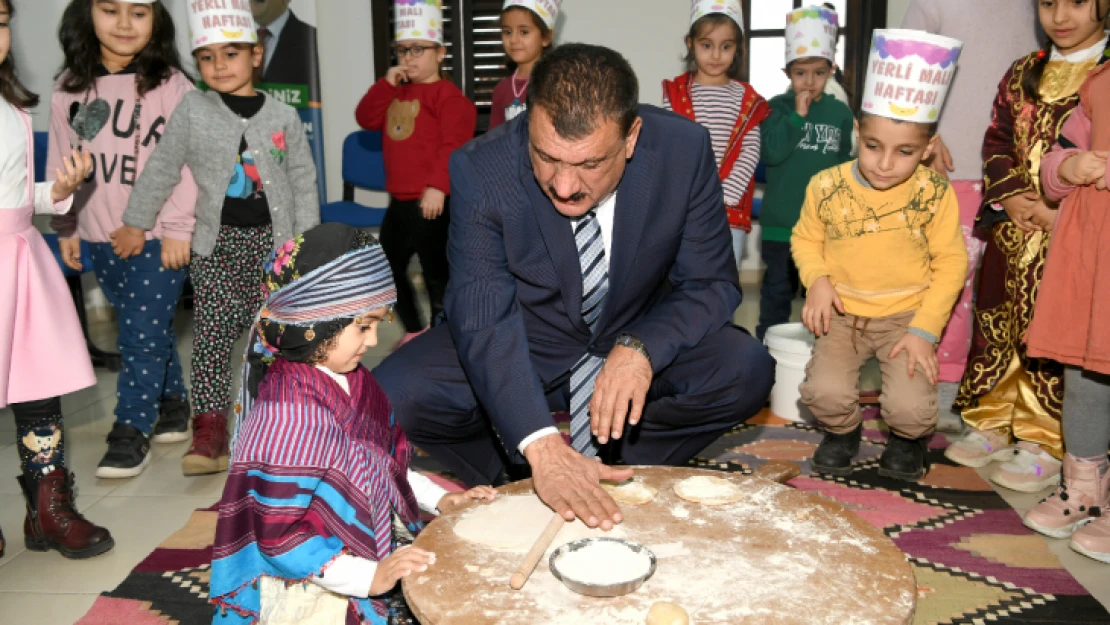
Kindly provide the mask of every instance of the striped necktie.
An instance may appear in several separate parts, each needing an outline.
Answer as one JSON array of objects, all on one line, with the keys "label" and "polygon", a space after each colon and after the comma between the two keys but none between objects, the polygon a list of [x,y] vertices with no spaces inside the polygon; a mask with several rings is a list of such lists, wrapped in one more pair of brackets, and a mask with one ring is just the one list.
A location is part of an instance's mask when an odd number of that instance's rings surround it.
[{"label": "striped necktie", "polygon": [[[609,287],[608,269],[601,229],[594,211],[590,211],[580,219],[575,228],[575,238],[583,280],[582,315],[592,333],[597,331],[596,325],[601,313]],[[606,360],[602,357],[587,353],[572,367],[570,386],[571,436],[573,448],[589,458],[596,456],[598,451],[592,436],[588,407],[593,393],[596,378]]]}]

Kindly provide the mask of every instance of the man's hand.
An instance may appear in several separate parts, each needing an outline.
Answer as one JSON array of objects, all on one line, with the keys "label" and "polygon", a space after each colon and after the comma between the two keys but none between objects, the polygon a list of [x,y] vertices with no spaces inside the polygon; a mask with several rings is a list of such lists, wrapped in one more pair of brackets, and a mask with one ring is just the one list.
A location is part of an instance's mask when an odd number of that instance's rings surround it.
[{"label": "man's hand", "polygon": [[1030,214],[1036,203],[1041,201],[1041,196],[1033,191],[1012,196],[1001,201],[1002,206],[1009,217],[1016,227],[1020,230],[1027,233],[1036,230],[1036,226],[1029,221]]},{"label": "man's hand", "polygon": [[140,253],[146,242],[144,230],[126,224],[110,234],[111,243],[114,253],[122,259],[127,259]]},{"label": "man's hand", "polygon": [[907,372],[911,380],[915,374],[915,366],[920,366],[932,384],[936,385],[939,372],[939,365],[936,355],[935,347],[926,340],[912,333],[907,333],[893,348],[888,357],[892,360],[904,351],[907,357]]},{"label": "man's hand", "polygon": [[621,439],[626,418],[630,427],[640,421],[653,374],[650,363],[641,353],[623,345],[615,345],[596,379],[594,391],[588,408],[591,420],[591,431],[601,444],[607,443],[610,436],[614,439]]},{"label": "man's hand", "polygon": [[412,546],[406,546],[398,549],[379,562],[369,589],[369,596],[378,596],[391,591],[398,581],[414,572],[423,572],[431,565],[435,563],[435,554]]},{"label": "man's hand", "polygon": [[808,115],[809,109],[813,101],[813,94],[804,91],[796,93],[795,100],[796,113],[801,117],[805,118]]},{"label": "man's hand", "polygon": [[62,168],[56,169],[54,183],[51,189],[51,199],[55,202],[60,202],[71,196],[85,179],[93,166],[93,156],[88,152],[74,149],[69,157],[62,157]]},{"label": "man's hand", "polygon": [[951,153],[940,136],[938,134],[937,143],[930,158],[926,161],[926,165],[947,179],[949,173],[954,171],[954,162]]},{"label": "man's hand", "polygon": [[443,496],[439,501],[436,508],[442,513],[447,513],[460,508],[471,501],[479,500],[492,501],[497,497],[496,490],[489,486],[479,486],[460,493],[449,493]]},{"label": "man's hand", "polygon": [[446,194],[441,190],[430,187],[426,189],[420,204],[423,216],[426,220],[433,220],[439,217],[443,212],[445,204]]},{"label": "man's hand", "polygon": [[615,525],[623,521],[623,517],[618,506],[611,497],[599,484],[600,480],[621,481],[629,479],[633,473],[631,469],[615,469],[581,455],[566,444],[560,434],[553,434],[538,439],[529,444],[525,450],[525,455],[531,465],[535,490],[540,499],[569,522],[579,517],[590,527],[600,527],[607,532]]},{"label": "man's hand", "polygon": [[807,291],[806,301],[802,313],[802,320],[805,327],[818,336],[828,334],[834,309],[841,314],[845,314],[845,308],[835,288],[827,276],[817,279]]},{"label": "man's hand", "polygon": [[191,248],[190,240],[182,240],[167,238],[162,238],[162,258],[163,266],[167,269],[174,270],[178,270],[189,264]]},{"label": "man's hand", "polygon": [[1074,155],[1066,159],[1059,169],[1057,175],[1061,181],[1073,186],[1082,186],[1101,183],[1100,188],[1104,188],[1107,169],[1107,163],[1108,151],[1086,151]]}]

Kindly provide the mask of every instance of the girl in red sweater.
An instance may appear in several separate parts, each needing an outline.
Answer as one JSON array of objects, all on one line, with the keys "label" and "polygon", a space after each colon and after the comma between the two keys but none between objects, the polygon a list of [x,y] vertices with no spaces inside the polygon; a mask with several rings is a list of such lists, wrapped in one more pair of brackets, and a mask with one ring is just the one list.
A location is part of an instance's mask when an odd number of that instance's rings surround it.
[{"label": "girl in red sweater", "polygon": [[407,332],[396,347],[403,345],[426,329],[418,311],[413,286],[407,275],[408,264],[414,252],[419,257],[430,302],[433,323],[443,308],[444,294],[449,275],[446,249],[448,230],[450,181],[448,167],[450,154],[473,137],[477,120],[477,109],[451,81],[440,78],[440,66],[447,52],[443,44],[441,4],[439,0],[397,0],[394,4],[396,31],[395,53],[399,63],[371,88],[356,109],[356,120],[365,129],[382,131],[387,187],[391,200],[380,231],[381,244],[391,266],[397,289],[396,311]]}]

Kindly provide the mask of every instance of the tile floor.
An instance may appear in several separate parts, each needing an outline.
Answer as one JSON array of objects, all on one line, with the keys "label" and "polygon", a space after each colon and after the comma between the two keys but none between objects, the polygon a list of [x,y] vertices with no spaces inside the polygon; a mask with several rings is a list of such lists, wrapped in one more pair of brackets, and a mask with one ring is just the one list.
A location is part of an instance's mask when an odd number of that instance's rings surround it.
[{"label": "tile floor", "polygon": [[[180,473],[180,459],[189,444],[157,445],[153,448],[154,459],[141,476],[131,480],[99,480],[93,474],[104,449],[104,438],[112,426],[116,374],[97,369],[98,385],[63,398],[63,406],[68,425],[66,448],[71,470],[77,475],[79,509],[92,520],[111,529],[117,546],[107,554],[85,561],[67,561],[55,552],[39,553],[25,551],[22,542],[23,498],[15,477],[19,471],[14,424],[10,409],[0,409],[0,524],[8,541],[6,553],[0,561],[0,625],[32,623],[63,625],[75,622],[90,608],[99,593],[114,588],[143,557],[184,524],[192,510],[212,505],[222,493],[223,475],[185,479]],[[1048,541],[1070,571],[1105,605],[1110,605],[1110,568],[1071,552],[1064,541]],[[364,363],[374,367],[402,334],[397,323],[382,327],[379,346],[366,355]],[[754,329],[758,316],[758,287],[747,286],[745,300],[734,321]],[[184,363],[190,361],[192,334],[189,314],[180,314],[177,326]],[[1004,493],[1008,501],[1021,512],[1037,501],[1038,496]],[[108,323],[93,328],[100,346],[113,345],[114,332]],[[243,339],[235,352],[241,353]]]}]

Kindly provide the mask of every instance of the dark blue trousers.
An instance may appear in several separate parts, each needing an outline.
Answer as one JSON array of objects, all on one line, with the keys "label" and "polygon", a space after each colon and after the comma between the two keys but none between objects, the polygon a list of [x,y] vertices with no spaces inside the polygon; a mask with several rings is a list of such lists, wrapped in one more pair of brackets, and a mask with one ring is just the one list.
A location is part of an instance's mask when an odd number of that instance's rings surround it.
[{"label": "dark blue trousers", "polygon": [[[726,431],[757,414],[764,406],[774,381],[774,362],[763,346],[745,332],[731,324],[710,335],[653,377],[641,423],[612,444],[620,448],[601,452],[619,456],[628,464],[657,465],[682,465]],[[508,463],[521,460],[516,450],[506,450],[497,438],[488,417],[479,405],[463,371],[447,325],[441,324],[398,350],[374,370],[375,377],[389,396],[396,418],[411,440],[470,485],[490,484]],[[551,411],[567,410],[568,392],[565,383],[547,393]]]},{"label": "dark blue trousers", "polygon": [[125,260],[116,256],[109,243],[94,243],[90,245],[95,275],[106,297],[117,312],[119,328],[118,348],[123,361],[117,384],[116,421],[139,429],[149,436],[158,417],[162,398],[186,398],[187,394],[182,375],[173,325],[174,314],[185,283],[186,270],[167,270],[162,265],[160,240],[150,240],[138,255]]}]

